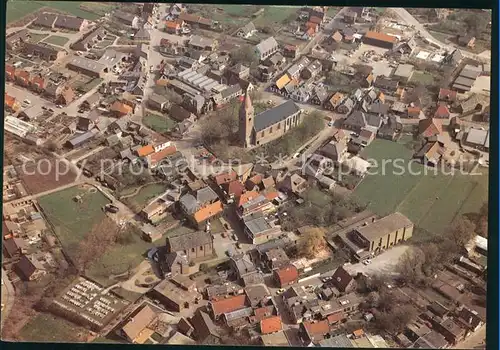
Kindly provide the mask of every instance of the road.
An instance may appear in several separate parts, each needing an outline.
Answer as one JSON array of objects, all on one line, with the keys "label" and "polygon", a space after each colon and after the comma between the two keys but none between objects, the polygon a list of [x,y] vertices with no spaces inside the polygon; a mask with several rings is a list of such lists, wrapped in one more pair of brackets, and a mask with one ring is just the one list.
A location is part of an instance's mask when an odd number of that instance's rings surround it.
[{"label": "road", "polygon": [[486,335],[486,325],[483,325],[480,329],[466,339],[454,346],[455,349],[485,349],[486,347],[485,343]]},{"label": "road", "polygon": [[7,275],[6,271],[2,267],[2,282],[1,291],[2,291],[1,298],[2,306],[1,317],[1,321],[3,325],[3,322],[8,316],[11,311],[15,298],[15,291],[13,286]]},{"label": "road", "polygon": [[[427,30],[424,25],[412,16],[406,9],[402,8],[391,8],[403,21],[410,25],[413,25],[417,31],[419,31],[421,36],[427,39],[429,42],[434,44],[449,52],[451,52],[457,47],[448,45],[434,38]],[[463,56],[473,59],[487,59],[488,57],[481,56],[467,51],[461,50]],[[491,61],[491,56],[489,58]]]}]

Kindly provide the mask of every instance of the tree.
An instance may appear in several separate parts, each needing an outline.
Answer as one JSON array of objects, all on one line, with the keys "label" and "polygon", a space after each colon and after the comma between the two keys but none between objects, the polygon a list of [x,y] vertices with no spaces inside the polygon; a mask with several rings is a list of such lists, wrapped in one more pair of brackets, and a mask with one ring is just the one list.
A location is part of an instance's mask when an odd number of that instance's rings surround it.
[{"label": "tree", "polygon": [[425,261],[425,256],[423,252],[420,248],[414,247],[406,251],[404,255],[400,259],[398,268],[400,275],[401,280],[406,283],[411,284],[418,284],[422,277],[422,265]]},{"label": "tree", "polygon": [[465,246],[471,239],[475,237],[475,224],[465,217],[461,216],[455,220],[451,226],[448,231],[450,236],[458,247],[461,249],[465,247]]},{"label": "tree", "polygon": [[326,246],[326,242],[324,236],[324,231],[319,228],[314,228],[305,233],[304,237],[301,244],[299,251],[300,256],[303,256],[310,259],[314,258],[318,252],[323,250]]},{"label": "tree", "polygon": [[248,45],[245,45],[247,46],[237,48],[233,50],[230,52],[230,56],[233,62],[236,63],[240,63],[250,67],[255,66],[258,64],[259,60],[252,47]]}]

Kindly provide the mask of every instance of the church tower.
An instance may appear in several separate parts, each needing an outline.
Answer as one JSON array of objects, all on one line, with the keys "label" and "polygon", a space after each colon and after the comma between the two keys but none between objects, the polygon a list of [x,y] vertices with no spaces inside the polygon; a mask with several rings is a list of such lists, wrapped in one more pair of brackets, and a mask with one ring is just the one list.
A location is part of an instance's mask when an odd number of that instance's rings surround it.
[{"label": "church tower", "polygon": [[252,135],[254,123],[254,109],[248,92],[246,91],[245,96],[240,108],[239,115],[239,125],[240,141],[243,147],[247,148],[252,146]]}]

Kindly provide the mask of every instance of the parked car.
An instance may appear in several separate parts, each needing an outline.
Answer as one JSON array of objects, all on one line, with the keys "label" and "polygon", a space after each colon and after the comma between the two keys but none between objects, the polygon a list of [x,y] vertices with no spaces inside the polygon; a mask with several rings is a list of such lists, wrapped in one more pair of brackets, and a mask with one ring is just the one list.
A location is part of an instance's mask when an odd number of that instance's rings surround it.
[{"label": "parked car", "polygon": [[280,295],[285,292],[285,289],[281,288],[282,289],[278,289],[276,293],[278,295]]},{"label": "parked car", "polygon": [[106,209],[108,212],[115,213],[119,212],[119,208],[116,206],[110,204],[106,206]]}]

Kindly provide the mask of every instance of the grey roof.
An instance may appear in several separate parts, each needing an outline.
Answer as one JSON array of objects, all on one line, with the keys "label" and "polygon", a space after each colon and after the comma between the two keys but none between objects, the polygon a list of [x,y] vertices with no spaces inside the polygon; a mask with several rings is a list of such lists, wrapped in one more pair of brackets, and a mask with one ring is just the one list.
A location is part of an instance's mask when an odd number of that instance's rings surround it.
[{"label": "grey roof", "polygon": [[266,128],[279,122],[300,111],[300,108],[292,101],[290,100],[286,102],[273,108],[267,110],[255,116],[254,128],[257,132],[266,129]]},{"label": "grey roof", "polygon": [[279,46],[278,45],[278,43],[274,37],[270,37],[266,39],[261,41],[260,43],[256,45],[256,49],[261,53],[263,53],[269,51],[275,47]]},{"label": "grey roof", "polygon": [[196,35],[193,35],[189,42],[189,45],[191,45],[199,47],[211,47],[214,43],[214,39],[212,39]]},{"label": "grey roof", "polygon": [[353,348],[355,347],[349,338],[345,334],[341,334],[330,338],[321,340],[319,343],[320,347],[344,348]]},{"label": "grey roof", "polygon": [[290,243],[290,239],[288,237],[284,237],[282,238],[276,239],[260,244],[255,247],[256,251],[260,253],[261,254],[263,254],[267,252],[272,249],[285,247],[286,245]]},{"label": "grey roof", "polygon": [[196,199],[193,195],[189,194],[185,194],[187,195],[182,196],[179,201],[186,209],[188,214],[192,214],[196,212],[198,208],[198,203]]},{"label": "grey roof", "polygon": [[382,122],[382,118],[376,115],[370,114],[366,114],[360,111],[354,111],[344,122],[344,124],[349,125],[355,127],[364,128],[362,127],[369,126],[380,127]]},{"label": "grey roof", "polygon": [[313,96],[317,97],[320,102],[323,103],[328,99],[329,95],[328,91],[323,87],[316,87],[314,90],[314,94]]},{"label": "grey roof", "polygon": [[97,62],[109,68],[115,65],[121,61],[121,60],[127,56],[127,54],[117,51],[113,49],[107,49],[101,57]]},{"label": "grey roof", "polygon": [[477,145],[485,145],[486,142],[488,138],[488,142],[489,140],[489,130],[483,130],[475,128],[470,128],[466,140],[467,143],[469,143]]},{"label": "grey roof", "polygon": [[304,56],[295,64],[290,67],[287,71],[288,74],[292,76],[299,74],[302,70],[311,64],[310,60],[306,57]]},{"label": "grey roof", "polygon": [[86,34],[78,41],[74,44],[73,43],[72,48],[79,50],[83,50],[87,48],[89,44],[92,44],[94,40],[98,37],[104,37],[106,32],[106,29],[102,26],[100,26],[95,29],[91,31]]},{"label": "grey roof", "polygon": [[38,26],[48,27],[52,28],[52,27],[54,23],[57,18],[57,14],[51,13],[43,13],[42,15],[38,16],[36,20],[32,23],[33,25]]},{"label": "grey roof", "polygon": [[221,92],[221,94],[222,98],[226,98],[232,95],[242,91],[242,89],[240,85],[238,83],[227,88]]},{"label": "grey roof", "polygon": [[248,317],[252,315],[253,313],[253,308],[249,307],[247,308],[246,308],[227,313],[224,314],[225,319],[226,317],[227,322],[231,322],[231,321],[245,317]]},{"label": "grey roof", "polygon": [[267,199],[266,197],[262,195],[258,195],[258,196],[252,199],[245,203],[241,206],[244,210],[253,206],[260,203],[267,201]]},{"label": "grey roof", "polygon": [[394,74],[395,76],[400,77],[409,78],[411,75],[413,71],[413,65],[409,64],[399,64]]},{"label": "grey roof", "polygon": [[196,231],[198,232],[193,232],[176,236],[166,238],[171,248],[171,252],[182,251],[187,250],[193,248],[197,248],[206,244],[212,244],[212,238],[211,234],[203,231]]},{"label": "grey roof", "polygon": [[255,237],[262,233],[271,229],[273,228],[271,226],[263,216],[262,216],[249,220],[245,220],[244,223],[245,226],[251,234]]},{"label": "grey roof", "polygon": [[203,342],[208,336],[212,335],[217,337],[219,336],[216,329],[215,325],[207,313],[198,310],[195,314],[191,319],[191,322],[195,330],[195,333],[198,341]]},{"label": "grey roof", "polygon": [[54,24],[55,27],[75,30],[79,30],[84,20],[83,18],[75,17],[71,16],[59,15]]},{"label": "grey roof", "polygon": [[344,152],[346,147],[348,147],[343,143],[339,143],[331,141],[323,147],[320,151],[323,154],[333,160],[338,161],[340,160],[339,156]]},{"label": "grey roof", "polygon": [[384,76],[379,76],[375,79],[374,86],[377,87],[385,89],[397,89],[399,83],[398,81],[394,81]]},{"label": "grey roof", "polygon": [[23,51],[26,53],[31,54],[41,53],[42,55],[49,56],[53,55],[56,56],[59,52],[64,50],[55,47],[46,43],[32,43],[26,42],[23,47]]},{"label": "grey roof", "polygon": [[241,276],[256,271],[256,267],[247,255],[239,255],[231,258],[232,261],[240,277]]},{"label": "grey roof", "polygon": [[412,226],[413,224],[408,218],[399,212],[395,212],[376,221],[366,226],[356,228],[357,233],[358,232],[367,239],[371,241],[376,240],[390,233],[403,228],[406,227]]},{"label": "grey roof", "polygon": [[94,137],[95,135],[93,132],[89,131],[88,132],[78,135],[74,137],[68,141],[72,146],[77,146],[82,143]]},{"label": "grey roof", "polygon": [[256,30],[256,28],[253,22],[250,22],[248,23],[239,30],[243,31],[245,34],[249,34],[249,33]]},{"label": "grey roof", "polygon": [[184,254],[180,254],[176,252],[171,252],[173,253],[168,253],[165,258],[165,262],[168,267],[170,268],[176,263],[186,264],[187,266],[188,262],[186,257]]},{"label": "grey roof", "polygon": [[368,109],[369,113],[379,114],[386,115],[390,108],[390,106],[389,104],[379,103],[374,103],[370,105]]},{"label": "grey roof", "polygon": [[150,34],[148,30],[144,28],[140,28],[135,34],[134,39],[139,39],[150,40]]},{"label": "grey roof", "polygon": [[211,201],[216,200],[219,198],[217,194],[209,187],[208,186],[201,189],[196,192],[196,198],[198,203],[202,204],[207,203]]},{"label": "grey roof", "polygon": [[169,101],[167,97],[165,96],[154,93],[152,93],[149,98],[149,100],[156,103],[162,105],[160,104],[168,103]]},{"label": "grey roof", "polygon": [[115,17],[129,23],[133,23],[132,22],[135,17],[136,16],[132,13],[119,10],[113,13],[114,18]]},{"label": "grey roof", "polygon": [[76,56],[75,56],[66,64],[80,69],[84,69],[98,74],[102,72],[106,67],[107,66],[103,64],[97,61],[96,61],[82,57]]}]

